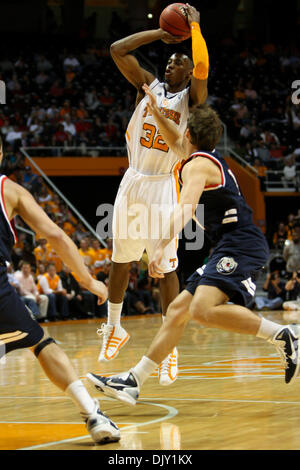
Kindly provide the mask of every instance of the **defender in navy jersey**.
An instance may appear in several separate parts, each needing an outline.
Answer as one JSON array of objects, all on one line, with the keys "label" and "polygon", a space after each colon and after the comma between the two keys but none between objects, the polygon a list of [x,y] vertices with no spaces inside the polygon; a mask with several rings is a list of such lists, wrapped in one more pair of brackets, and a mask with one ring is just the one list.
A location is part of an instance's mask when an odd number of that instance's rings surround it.
[{"label": "defender in navy jersey", "polygon": [[[14,287],[8,283],[7,264],[11,259],[11,250],[16,241],[16,234],[14,226],[13,217],[18,214],[34,231],[39,233],[48,240],[58,254],[71,269],[76,273],[84,287],[97,295],[102,303],[107,299],[107,290],[104,284],[93,279],[86,268],[75,244],[46,214],[38,205],[29,192],[3,175],[0,175],[0,358],[5,354],[21,348],[28,348],[34,353],[47,376],[52,382],[69,396],[78,408],[89,432],[96,443],[104,443],[120,440],[120,432],[116,425],[100,411],[98,401],[92,398],[78,377],[70,361],[66,355],[53,339],[47,336],[42,328],[32,317],[29,310],[21,300]],[[0,138],[0,164],[3,156],[1,136]]]},{"label": "defender in navy jersey", "polygon": [[144,89],[150,98],[149,107],[159,126],[160,131],[166,142],[181,156],[190,155],[190,157],[182,162],[180,174],[182,185],[179,204],[174,210],[162,239],[158,241],[155,254],[149,265],[149,275],[159,278],[164,275],[160,267],[164,247],[183,229],[185,224],[191,219],[190,208],[195,212],[199,202],[204,204],[205,228],[217,244],[206,265],[199,268],[188,280],[187,286],[170,305],[166,319],[152,343],[147,353],[133,369],[120,375],[107,378],[91,374],[87,375],[94,385],[108,395],[134,405],[139,395],[140,387],[178,343],[183,333],[186,323],[192,318],[203,326],[222,329],[237,333],[254,335],[271,343],[276,347],[285,368],[285,383],[292,383],[298,375],[300,366],[299,349],[299,339],[290,326],[283,326],[259,317],[245,306],[254,295],[255,285],[251,278],[252,272],[258,271],[266,263],[268,256],[268,248],[263,235],[252,221],[252,212],[244,200],[234,176],[219,153],[214,150],[222,134],[222,124],[217,114],[207,104],[194,106],[190,112],[187,129],[183,137],[161,114],[151,90],[145,84]]},{"label": "defender in navy jersey", "polygon": [[210,160],[220,171],[220,184],[214,184],[205,186],[198,203],[204,205],[205,229],[216,245],[207,264],[201,267],[188,279],[186,289],[193,295],[198,285],[216,286],[225,293],[233,303],[248,306],[253,299],[256,287],[250,275],[260,270],[268,260],[269,250],[266,240],[260,229],[254,224],[252,211],[242,195],[236,179],[223,157],[216,151],[211,152],[199,151],[194,153],[186,160],[182,162],[180,171],[179,180],[183,185],[182,174],[185,167],[197,158]]}]

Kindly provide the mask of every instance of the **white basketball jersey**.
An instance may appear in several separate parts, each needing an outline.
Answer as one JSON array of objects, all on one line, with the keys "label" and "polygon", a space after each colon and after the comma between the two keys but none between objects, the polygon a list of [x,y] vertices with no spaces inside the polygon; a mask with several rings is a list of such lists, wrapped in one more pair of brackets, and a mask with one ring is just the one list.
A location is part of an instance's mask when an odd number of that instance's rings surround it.
[{"label": "white basketball jersey", "polygon": [[[179,156],[172,151],[163,140],[155,120],[152,115],[148,113],[146,105],[149,99],[146,95],[140,102],[136,108],[127,127],[126,136],[127,147],[129,162],[129,166],[137,171],[146,175],[154,175],[171,174],[176,164],[179,160]],[[177,93],[170,93],[165,90],[165,85],[156,79],[151,83],[150,88],[156,97],[157,104],[164,116],[177,124],[179,132],[183,135],[186,129],[189,110],[188,106],[189,96],[189,87]]]}]

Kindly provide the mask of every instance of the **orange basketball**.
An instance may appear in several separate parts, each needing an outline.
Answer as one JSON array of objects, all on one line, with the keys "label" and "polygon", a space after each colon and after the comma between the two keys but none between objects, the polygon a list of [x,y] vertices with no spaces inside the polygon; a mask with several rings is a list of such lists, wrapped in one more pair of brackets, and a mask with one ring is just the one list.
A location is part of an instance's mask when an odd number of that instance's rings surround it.
[{"label": "orange basketball", "polygon": [[159,23],[160,27],[171,34],[175,36],[182,36],[186,38],[191,36],[190,26],[187,19],[186,6],[184,3],[174,3],[167,6],[162,12],[160,16]]}]

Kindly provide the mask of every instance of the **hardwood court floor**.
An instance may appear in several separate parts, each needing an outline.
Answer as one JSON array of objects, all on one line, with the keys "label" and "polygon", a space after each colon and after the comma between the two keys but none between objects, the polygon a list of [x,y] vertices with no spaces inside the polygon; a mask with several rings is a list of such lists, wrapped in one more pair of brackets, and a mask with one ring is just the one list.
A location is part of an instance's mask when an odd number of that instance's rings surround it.
[{"label": "hardwood court floor", "polygon": [[[110,374],[127,370],[136,363],[145,352],[160,324],[160,315],[124,318],[123,324],[131,335],[131,339],[115,361],[107,364],[97,363],[100,341],[95,329],[100,326],[101,320],[78,321],[47,324],[45,328],[51,336],[60,342],[93,395],[101,398],[101,408],[121,427],[121,442],[102,446],[94,445],[72,402],[53,386],[44,375],[33,355],[28,350],[14,351],[6,357],[5,363],[0,363],[0,449],[77,450],[193,450],[300,449],[299,421],[300,417],[300,380],[289,386],[284,383],[283,371],[274,347],[259,339],[200,327],[193,322],[188,325],[180,344],[180,376],[172,386],[166,387],[159,386],[157,377],[151,377],[142,390],[139,403],[133,407],[106,398],[97,393],[84,377],[87,372]],[[265,317],[283,323],[300,323],[300,316],[279,312],[275,314],[264,312]]]}]

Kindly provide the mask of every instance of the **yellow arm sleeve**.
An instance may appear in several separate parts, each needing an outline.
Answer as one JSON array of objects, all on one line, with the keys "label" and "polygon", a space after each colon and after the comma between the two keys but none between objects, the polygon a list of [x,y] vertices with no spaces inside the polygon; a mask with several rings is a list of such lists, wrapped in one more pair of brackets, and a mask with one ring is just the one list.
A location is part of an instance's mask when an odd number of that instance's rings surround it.
[{"label": "yellow arm sleeve", "polygon": [[208,78],[209,70],[209,57],[206,43],[203,37],[200,29],[200,25],[196,22],[192,22],[191,25],[192,47],[193,63],[194,63],[193,76],[200,80],[204,80]]}]

